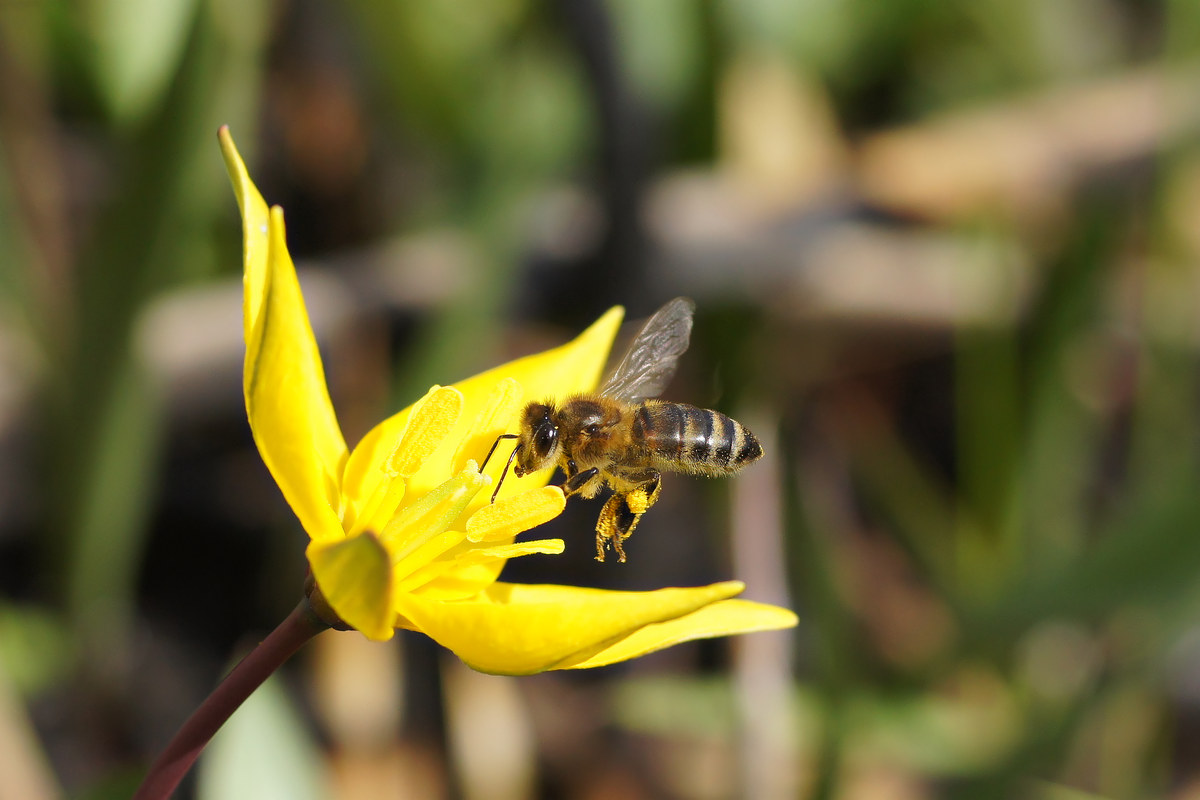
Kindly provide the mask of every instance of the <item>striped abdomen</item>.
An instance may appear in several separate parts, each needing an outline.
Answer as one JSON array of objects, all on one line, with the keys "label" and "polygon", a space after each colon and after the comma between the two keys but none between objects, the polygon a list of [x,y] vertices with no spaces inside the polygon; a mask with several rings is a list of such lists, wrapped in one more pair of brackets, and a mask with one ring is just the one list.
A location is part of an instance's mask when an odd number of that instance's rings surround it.
[{"label": "striped abdomen", "polygon": [[735,472],[762,456],[761,446],[753,434],[737,421],[721,413],[684,404],[648,401],[635,408],[632,433],[634,444],[648,448],[660,468],[711,475],[721,475]]}]

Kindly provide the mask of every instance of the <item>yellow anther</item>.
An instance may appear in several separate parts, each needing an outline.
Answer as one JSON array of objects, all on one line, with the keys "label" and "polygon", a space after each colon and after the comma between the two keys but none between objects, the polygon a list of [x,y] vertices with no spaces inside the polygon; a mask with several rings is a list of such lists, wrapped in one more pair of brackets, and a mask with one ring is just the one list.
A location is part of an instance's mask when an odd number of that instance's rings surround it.
[{"label": "yellow anther", "polygon": [[510,539],[520,533],[542,524],[558,516],[565,507],[565,497],[558,486],[545,486],[499,500],[495,503],[483,506],[470,517],[466,524],[467,538],[473,542],[496,541]]},{"label": "yellow anther", "polygon": [[463,404],[463,396],[456,388],[435,386],[413,406],[405,430],[387,462],[387,470],[390,475],[408,478],[415,474],[429,457],[435,452],[458,422]]},{"label": "yellow anther", "polygon": [[509,544],[486,548],[475,548],[462,554],[456,560],[459,565],[463,565],[498,560],[504,560],[534,554],[559,554],[564,551],[565,545],[563,539],[543,539]]},{"label": "yellow anther", "polygon": [[389,456],[380,466],[385,475],[347,528],[347,536],[354,536],[371,526],[381,526],[394,515],[405,493],[406,479],[412,476],[437,449],[456,424],[461,414],[463,398],[460,392],[452,387],[433,386],[411,409],[404,432],[399,436]]}]

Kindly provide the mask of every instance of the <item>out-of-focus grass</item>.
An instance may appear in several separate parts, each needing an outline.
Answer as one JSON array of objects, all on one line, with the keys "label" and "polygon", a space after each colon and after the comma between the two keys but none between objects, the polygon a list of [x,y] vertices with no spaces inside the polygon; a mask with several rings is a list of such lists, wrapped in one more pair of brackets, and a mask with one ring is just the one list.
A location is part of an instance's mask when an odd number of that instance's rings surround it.
[{"label": "out-of-focus grass", "polygon": [[[116,5],[94,9],[102,21],[92,26],[84,19],[56,18],[65,54],[90,56],[88,78],[74,88],[90,92],[100,107],[87,109],[99,127],[81,155],[102,162],[99,196],[82,220],[72,260],[68,304],[74,313],[50,357],[49,412],[44,420],[49,448],[47,505],[56,544],[50,549],[71,625],[100,654],[116,655],[107,643],[129,638],[144,529],[157,485],[162,421],[156,391],[136,347],[136,322],[147,303],[166,288],[215,274],[227,257],[218,255],[211,225],[224,208],[224,182],[212,159],[212,133],[219,122],[247,118],[254,97],[244,84],[244,71],[259,58],[266,12],[256,4],[213,4],[176,7],[176,13],[136,15],[139,26],[122,25]],[[176,51],[138,52],[163,47],[163,41],[179,43]],[[36,184],[24,190],[36,195]]]}]

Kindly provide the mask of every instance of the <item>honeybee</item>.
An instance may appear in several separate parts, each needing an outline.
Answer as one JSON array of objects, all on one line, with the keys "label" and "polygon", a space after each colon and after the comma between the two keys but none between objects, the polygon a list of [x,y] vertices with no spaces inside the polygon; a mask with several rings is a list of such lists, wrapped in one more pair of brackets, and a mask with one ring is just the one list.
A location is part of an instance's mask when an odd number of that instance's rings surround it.
[{"label": "honeybee", "polygon": [[612,548],[621,563],[626,561],[623,544],[661,494],[661,472],[679,472],[711,477],[734,474],[763,455],[759,441],[745,426],[720,412],[653,399],[667,386],[689,341],[695,304],[688,298],[676,298],[659,309],[638,333],[624,357],[596,393],[575,395],[561,402],[550,400],[529,403],[523,410],[519,433],[499,436],[484,461],[485,467],[502,439],[518,439],[497,484],[496,493],[514,460],[517,477],[558,465],[567,475],[562,487],[565,495],[593,498],[607,485],[614,491],[603,507],[596,525],[596,560],[604,562],[606,546]]}]

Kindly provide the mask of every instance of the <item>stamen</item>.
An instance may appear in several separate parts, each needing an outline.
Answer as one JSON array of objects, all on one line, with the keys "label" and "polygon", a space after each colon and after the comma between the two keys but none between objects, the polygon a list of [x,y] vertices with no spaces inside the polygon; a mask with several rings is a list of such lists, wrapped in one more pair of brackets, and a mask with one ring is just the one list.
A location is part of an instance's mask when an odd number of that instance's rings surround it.
[{"label": "stamen", "polygon": [[448,551],[461,543],[465,538],[465,532],[453,530],[446,530],[434,536],[394,564],[394,572],[402,582],[409,576],[425,567]]},{"label": "stamen", "polygon": [[434,386],[412,407],[404,430],[381,468],[386,477],[379,483],[348,529],[347,536],[355,536],[374,522],[379,523],[392,517],[404,496],[407,478],[416,473],[432,453],[436,451],[456,424],[461,413],[463,398],[460,392],[453,387]]},{"label": "stamen", "polygon": [[419,401],[414,405],[404,432],[388,460],[388,473],[407,478],[415,474],[429,457],[435,452],[458,422],[464,401],[461,393],[456,388],[435,386]]},{"label": "stamen", "polygon": [[461,565],[480,563],[497,560],[506,560],[532,554],[561,554],[565,549],[565,542],[561,539],[544,539],[525,542],[519,542],[487,548],[475,548],[458,557],[455,561]]},{"label": "stamen", "polygon": [[489,477],[478,473],[476,465],[468,461],[468,467],[398,513],[383,529],[380,538],[391,553],[393,564],[398,563],[428,541],[446,530],[462,513],[478,491],[492,481]]},{"label": "stamen", "polygon": [[386,519],[394,514],[405,494],[407,485],[405,480],[397,476],[388,476],[377,486],[369,501],[362,511],[355,519],[347,531],[347,538],[356,536],[363,532],[373,520]]},{"label": "stamen", "polygon": [[[454,576],[454,583],[459,584],[458,589],[452,589],[448,586],[441,587],[442,591],[457,595],[462,588],[470,585],[473,579],[471,573],[478,571],[477,579],[489,584],[494,578],[494,574],[487,567],[495,562],[530,554],[559,554],[566,548],[562,539],[551,539],[517,543],[489,548],[473,548],[455,557],[435,560],[400,579],[396,591],[410,592],[450,575]],[[463,594],[471,594],[479,590],[477,585],[474,589],[467,589]]]},{"label": "stamen", "polygon": [[496,541],[510,539],[518,534],[542,524],[558,516],[565,507],[565,497],[558,486],[546,486],[519,494],[482,507],[469,518],[466,524],[466,538],[473,542]]}]

